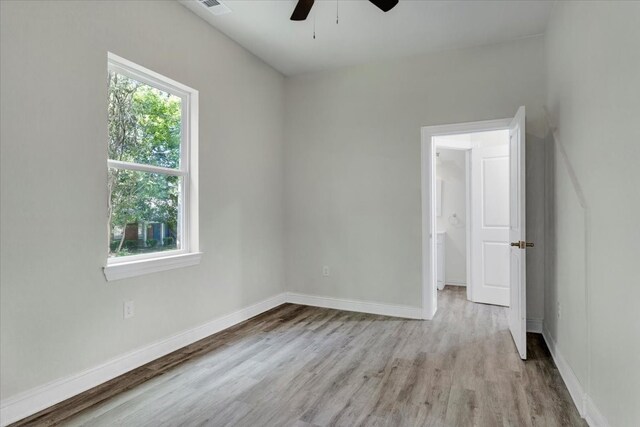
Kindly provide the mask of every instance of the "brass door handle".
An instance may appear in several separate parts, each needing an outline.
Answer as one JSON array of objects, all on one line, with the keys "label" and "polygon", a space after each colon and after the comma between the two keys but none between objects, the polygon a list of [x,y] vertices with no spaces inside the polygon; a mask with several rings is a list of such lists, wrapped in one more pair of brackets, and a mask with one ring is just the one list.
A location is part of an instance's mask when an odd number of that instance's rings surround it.
[{"label": "brass door handle", "polygon": [[519,247],[520,249],[524,249],[528,247],[534,247],[534,243],[530,242],[520,241],[516,242],[511,242],[511,244],[510,245],[514,247]]}]

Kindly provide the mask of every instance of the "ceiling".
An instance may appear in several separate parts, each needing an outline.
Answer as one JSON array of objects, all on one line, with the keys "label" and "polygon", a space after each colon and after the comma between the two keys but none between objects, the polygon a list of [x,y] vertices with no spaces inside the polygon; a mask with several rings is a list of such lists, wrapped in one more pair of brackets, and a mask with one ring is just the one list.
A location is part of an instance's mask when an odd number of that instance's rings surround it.
[{"label": "ceiling", "polygon": [[[385,14],[367,0],[317,0],[306,22],[294,22],[289,20],[297,0],[220,0],[233,12],[216,17],[195,0],[179,0],[187,7],[244,47],[284,74],[293,75],[350,65],[438,51],[497,43],[544,33],[553,1],[448,1],[402,0],[390,11]],[[336,24],[336,6],[339,6],[339,24]],[[316,38],[313,38],[314,18]]]}]

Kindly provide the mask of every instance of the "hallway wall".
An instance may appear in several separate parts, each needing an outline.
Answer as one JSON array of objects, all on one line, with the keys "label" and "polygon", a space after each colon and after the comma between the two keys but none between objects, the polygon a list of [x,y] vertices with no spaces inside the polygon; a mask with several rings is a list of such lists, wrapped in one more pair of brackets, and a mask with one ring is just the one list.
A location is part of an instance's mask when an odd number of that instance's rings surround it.
[{"label": "hallway wall", "polygon": [[[466,285],[466,262],[467,258],[466,237],[466,151],[437,148],[440,155],[436,165],[436,176],[442,180],[442,215],[436,218],[437,230],[446,232],[445,267],[445,279],[447,284]],[[452,219],[453,214],[457,216],[458,222]]]}]

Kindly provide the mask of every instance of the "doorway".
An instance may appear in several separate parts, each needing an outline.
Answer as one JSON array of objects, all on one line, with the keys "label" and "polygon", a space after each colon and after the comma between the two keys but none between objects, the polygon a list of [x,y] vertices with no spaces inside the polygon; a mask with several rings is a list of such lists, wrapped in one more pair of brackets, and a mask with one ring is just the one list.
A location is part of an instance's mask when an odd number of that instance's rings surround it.
[{"label": "doorway", "polygon": [[[446,284],[446,271],[438,277],[438,262],[446,268],[447,262],[438,259],[438,242],[448,242],[444,228],[448,223],[458,227],[464,222],[466,248],[465,273],[467,289],[467,298],[472,301],[507,306],[509,328],[521,358],[526,359],[526,303],[525,258],[523,249],[527,247],[524,234],[525,224],[524,183],[525,110],[522,106],[513,118],[498,120],[426,127],[422,128],[423,270],[423,318],[432,319],[437,310],[438,278]],[[443,200],[447,194],[446,182],[437,176],[439,151],[446,150],[465,151],[466,206],[464,213],[443,211]]]},{"label": "doorway", "polygon": [[499,130],[439,136],[432,137],[436,152],[435,162],[436,180],[436,272],[438,291],[447,286],[465,286],[468,301],[509,307],[509,130]]}]

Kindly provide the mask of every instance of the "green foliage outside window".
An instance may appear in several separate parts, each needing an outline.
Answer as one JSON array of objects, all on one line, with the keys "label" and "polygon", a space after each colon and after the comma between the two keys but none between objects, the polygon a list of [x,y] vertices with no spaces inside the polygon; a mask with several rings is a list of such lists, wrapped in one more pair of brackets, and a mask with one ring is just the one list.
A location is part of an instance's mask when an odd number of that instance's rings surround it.
[{"label": "green foliage outside window", "polygon": [[[172,95],[114,72],[109,72],[109,104],[108,108],[109,128],[109,159],[113,160],[175,169],[180,167],[181,121],[181,98]],[[109,168],[108,176],[109,200],[110,256],[120,256],[175,248],[178,240],[178,215],[181,178],[177,176],[115,168]],[[144,233],[144,238],[137,234],[139,229]],[[158,235],[161,229],[164,235]],[[149,229],[152,235],[146,234]]]}]

